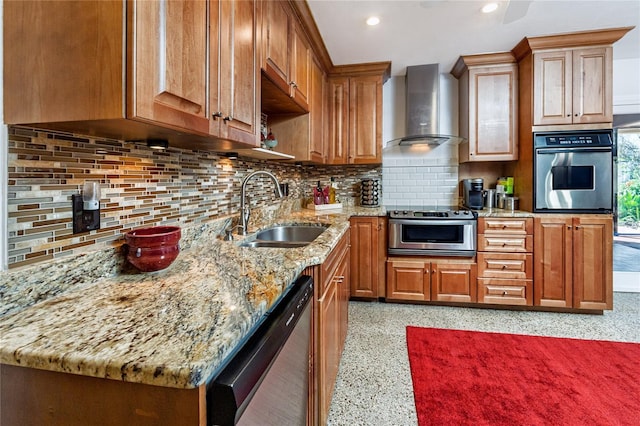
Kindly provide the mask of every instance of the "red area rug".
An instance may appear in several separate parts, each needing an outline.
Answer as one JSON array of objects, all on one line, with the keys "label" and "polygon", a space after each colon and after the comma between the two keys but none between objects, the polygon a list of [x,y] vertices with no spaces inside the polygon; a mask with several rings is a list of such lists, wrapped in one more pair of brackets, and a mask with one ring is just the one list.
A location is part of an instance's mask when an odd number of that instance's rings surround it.
[{"label": "red area rug", "polygon": [[451,330],[412,327],[407,328],[407,344],[419,425],[633,425],[640,426],[640,344]]}]

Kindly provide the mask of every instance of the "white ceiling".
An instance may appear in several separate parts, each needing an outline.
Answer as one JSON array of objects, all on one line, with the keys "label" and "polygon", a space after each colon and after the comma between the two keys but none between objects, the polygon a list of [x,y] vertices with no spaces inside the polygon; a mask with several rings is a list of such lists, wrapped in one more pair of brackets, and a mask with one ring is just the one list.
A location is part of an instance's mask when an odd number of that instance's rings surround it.
[{"label": "white ceiling", "polygon": [[[511,0],[509,14],[527,11],[525,16],[512,22],[505,15],[510,1],[499,1],[500,8],[492,14],[482,14],[479,9],[490,0],[396,0],[376,1],[354,0],[307,0],[332,61],[336,65],[367,62],[392,61],[392,76],[405,75],[407,65],[439,63],[441,72],[448,73],[460,55],[510,51],[524,36],[539,36],[595,29],[631,26],[637,26],[614,45],[614,59],[640,58],[640,0],[611,1],[607,0]],[[368,27],[364,21],[371,15],[377,15],[381,21],[377,27]]]}]

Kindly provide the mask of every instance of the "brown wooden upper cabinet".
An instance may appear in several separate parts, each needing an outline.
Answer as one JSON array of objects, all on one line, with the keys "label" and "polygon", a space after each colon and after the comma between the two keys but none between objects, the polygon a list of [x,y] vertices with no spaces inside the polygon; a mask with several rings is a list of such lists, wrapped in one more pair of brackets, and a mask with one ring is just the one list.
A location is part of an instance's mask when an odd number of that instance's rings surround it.
[{"label": "brown wooden upper cabinet", "polygon": [[308,100],[310,84],[311,50],[305,34],[301,26],[295,18],[288,1],[268,1],[263,3],[264,11],[262,26],[263,30],[264,50],[263,70],[266,76],[278,87],[289,96],[305,111],[309,110]]},{"label": "brown wooden upper cabinet", "polygon": [[[4,45],[5,73],[4,78],[5,120],[8,124],[28,124],[39,127],[121,139],[142,139],[157,137],[203,149],[215,149],[220,138],[225,146],[231,141],[256,146],[258,142],[256,87],[258,71],[256,55],[256,3],[243,1],[221,2],[216,1],[194,2],[183,0],[167,2],[130,1],[90,2],[7,2],[4,9]],[[74,22],[73,32],[59,31],[69,23]]]},{"label": "brown wooden upper cabinet", "polygon": [[[329,164],[376,164],[382,162],[382,87],[384,79],[385,71],[381,71],[373,75],[359,75],[345,76],[337,74],[329,77],[329,121],[328,126]],[[381,63],[387,64],[387,68],[391,63]]]},{"label": "brown wooden upper cabinet", "polygon": [[230,140],[243,142],[252,145],[258,145],[259,124],[258,119],[260,108],[257,95],[259,76],[259,67],[257,51],[257,13],[255,1],[210,1],[210,73],[210,134]]},{"label": "brown wooden upper cabinet", "polygon": [[[269,126],[278,140],[278,150],[294,156],[296,161],[321,164],[326,163],[328,156],[326,146],[326,92],[327,78],[321,67],[316,61],[311,60],[311,74],[309,99],[310,112],[305,114],[294,114],[286,112],[282,114],[269,114]],[[267,97],[271,93],[266,93]]]},{"label": "brown wooden upper cabinet", "polygon": [[564,49],[534,53],[533,57],[534,65],[534,114],[533,125],[580,124],[612,122],[613,118],[612,107],[612,46],[576,49]]},{"label": "brown wooden upper cabinet", "polygon": [[612,45],[634,27],[625,27],[546,36],[525,38],[511,51],[519,62],[520,106],[520,125],[528,128],[522,130],[530,132],[529,125],[535,130],[546,130],[545,126],[570,126],[574,129],[584,129],[593,124],[612,123]]},{"label": "brown wooden upper cabinet", "polygon": [[461,162],[480,161],[510,161],[518,159],[518,117],[517,113],[518,91],[518,80],[517,63],[512,53],[499,53],[461,56],[450,73],[459,79],[459,106],[460,136],[466,139],[459,145],[459,158]]}]

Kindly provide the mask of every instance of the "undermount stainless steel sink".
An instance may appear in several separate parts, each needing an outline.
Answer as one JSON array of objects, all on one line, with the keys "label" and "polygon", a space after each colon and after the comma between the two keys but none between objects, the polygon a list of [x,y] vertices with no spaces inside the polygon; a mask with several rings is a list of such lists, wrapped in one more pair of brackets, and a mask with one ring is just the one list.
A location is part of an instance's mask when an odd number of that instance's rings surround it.
[{"label": "undermount stainless steel sink", "polygon": [[239,245],[244,247],[290,248],[303,247],[312,242],[328,228],[328,225],[278,225],[258,232],[252,236],[249,237]]}]

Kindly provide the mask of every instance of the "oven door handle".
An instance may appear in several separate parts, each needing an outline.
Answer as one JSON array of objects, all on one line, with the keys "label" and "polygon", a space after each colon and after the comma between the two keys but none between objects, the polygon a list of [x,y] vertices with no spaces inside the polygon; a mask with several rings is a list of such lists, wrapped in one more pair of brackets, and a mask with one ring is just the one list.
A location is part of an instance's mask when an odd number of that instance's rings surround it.
[{"label": "oven door handle", "polygon": [[601,152],[612,152],[612,148],[598,148],[595,147],[591,148],[569,148],[549,149],[545,149],[541,148],[537,149],[537,154],[550,154],[573,153],[578,153]]}]

